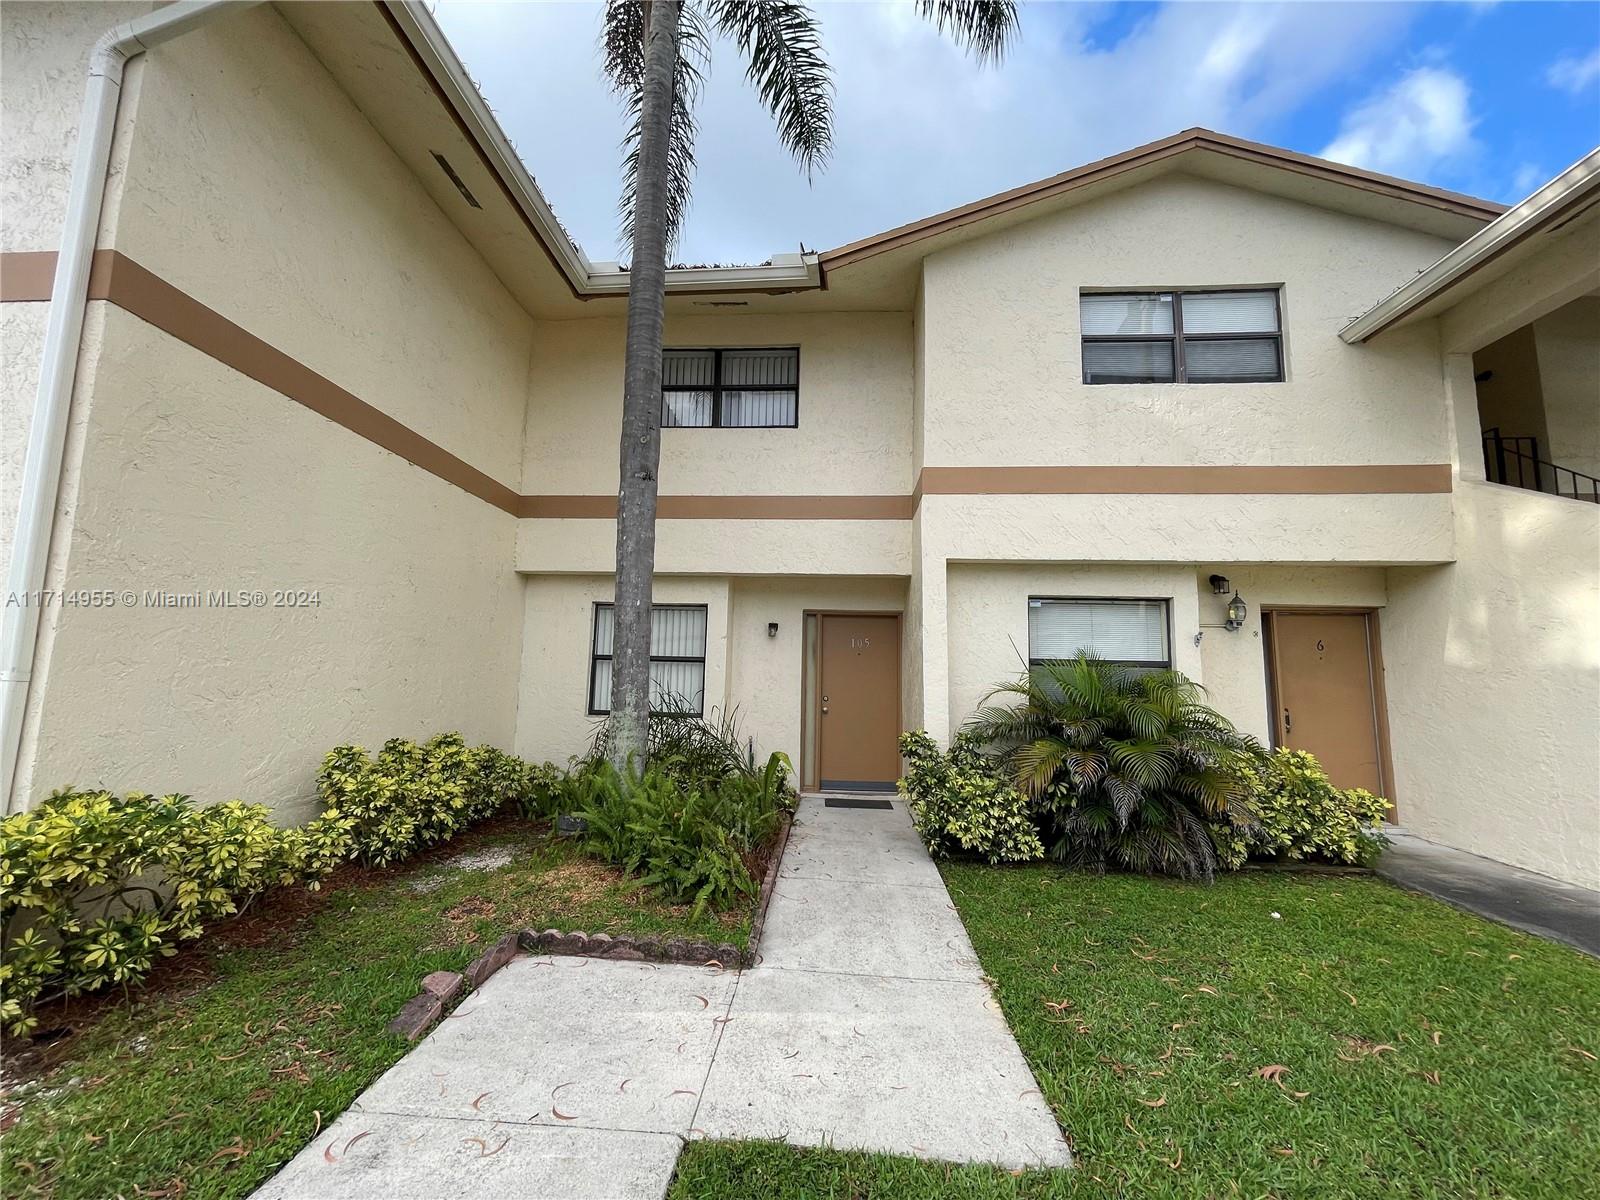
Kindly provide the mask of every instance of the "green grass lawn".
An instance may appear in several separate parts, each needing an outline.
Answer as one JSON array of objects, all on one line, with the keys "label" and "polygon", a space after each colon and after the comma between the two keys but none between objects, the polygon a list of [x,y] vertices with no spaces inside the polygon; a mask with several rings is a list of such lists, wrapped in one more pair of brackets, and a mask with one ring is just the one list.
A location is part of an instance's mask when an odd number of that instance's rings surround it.
[{"label": "green grass lawn", "polygon": [[[95,1200],[117,1196],[228,1197],[243,1196],[267,1178],[409,1047],[384,1027],[431,969],[460,969],[501,934],[516,929],[553,927],[601,932],[661,932],[746,943],[750,913],[693,918],[688,911],[656,903],[620,874],[520,821],[506,819],[456,839],[420,861],[384,871],[342,870],[318,894],[286,890],[264,897],[246,917],[220,927],[161,969],[131,1001],[41,1011],[42,1028],[68,1021],[75,1033],[41,1052],[48,1064],[38,1078],[17,1087],[10,1078],[29,1059],[25,1044],[9,1045],[0,1152],[0,1195]],[[509,851],[512,861],[489,871],[450,865],[458,855],[490,855]]]},{"label": "green grass lawn", "polygon": [[1568,1198],[1592,1193],[1600,1158],[1600,964],[1574,951],[1470,917],[1370,878],[1245,873],[1207,887],[1119,876],[1096,878],[1044,867],[1013,869],[948,864],[944,876],[1022,1049],[1077,1155],[1076,1170],[1028,1175],[834,1151],[799,1151],[769,1144],[693,1143],[680,1161],[673,1199],[756,1194],[770,1200],[804,1197],[1355,1197],[1359,1196]]}]

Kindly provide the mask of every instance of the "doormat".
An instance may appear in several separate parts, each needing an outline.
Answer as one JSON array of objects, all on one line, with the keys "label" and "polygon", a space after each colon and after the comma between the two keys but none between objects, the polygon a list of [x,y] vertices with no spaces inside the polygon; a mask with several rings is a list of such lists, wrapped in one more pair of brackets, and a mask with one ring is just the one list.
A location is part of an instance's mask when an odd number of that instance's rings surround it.
[{"label": "doormat", "polygon": [[824,802],[826,807],[835,808],[892,810],[894,804],[887,800],[860,798],[827,798]]}]

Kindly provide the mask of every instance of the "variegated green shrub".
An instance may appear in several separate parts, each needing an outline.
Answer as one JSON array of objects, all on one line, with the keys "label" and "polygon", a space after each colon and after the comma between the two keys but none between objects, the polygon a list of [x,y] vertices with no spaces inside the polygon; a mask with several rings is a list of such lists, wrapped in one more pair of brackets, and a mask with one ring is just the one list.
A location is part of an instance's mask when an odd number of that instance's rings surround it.
[{"label": "variegated green shrub", "polygon": [[1387,843],[1380,827],[1390,806],[1388,801],[1361,788],[1341,789],[1333,784],[1314,756],[1305,751],[1279,749],[1250,766],[1247,772],[1259,825],[1248,848],[1251,857],[1311,860],[1337,864],[1365,865],[1375,859]]},{"label": "variegated green shrub", "polygon": [[355,745],[338,747],[328,753],[318,777],[318,791],[325,807],[320,821],[349,840],[350,855],[369,865],[384,865],[405,859],[420,850],[443,841],[510,804],[525,809],[536,802],[536,794],[543,772],[491,746],[467,747],[459,733],[442,733],[420,744],[404,739],[390,739],[374,757]]},{"label": "variegated green shrub", "polygon": [[929,734],[919,731],[901,734],[900,749],[907,763],[906,776],[899,781],[899,793],[906,799],[917,831],[933,853],[947,854],[954,851],[980,856],[991,863],[1035,860],[1044,856],[1044,847],[1029,813],[1027,801],[971,736],[958,733],[948,753],[942,752]]},{"label": "variegated green shrub", "polygon": [[233,802],[197,809],[181,794],[158,797],[136,792],[120,797],[105,791],[59,791],[33,810],[8,816],[0,824],[0,925],[4,941],[4,961],[0,965],[0,1020],[15,1034],[37,1023],[30,1010],[42,998],[139,983],[160,957],[173,955],[179,943],[199,936],[207,922],[235,913],[269,887],[319,878],[331,865],[321,831],[281,831],[270,823],[266,807]]}]

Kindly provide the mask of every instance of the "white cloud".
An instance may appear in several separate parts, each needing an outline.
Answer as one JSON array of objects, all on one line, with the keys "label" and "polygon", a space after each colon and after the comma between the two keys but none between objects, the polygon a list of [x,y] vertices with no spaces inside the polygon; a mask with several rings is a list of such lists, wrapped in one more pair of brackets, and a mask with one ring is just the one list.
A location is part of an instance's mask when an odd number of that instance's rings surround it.
[{"label": "white cloud", "polygon": [[1514,197],[1519,200],[1530,194],[1549,179],[1548,173],[1536,163],[1524,162],[1517,169],[1513,176],[1511,190]]},{"label": "white cloud", "polygon": [[[719,41],[702,103],[696,192],[679,257],[689,261],[755,260],[805,244],[831,247],[1199,124],[1266,141],[1280,140],[1298,109],[1393,47],[1415,13],[1403,4],[1171,4],[1155,9],[1132,23],[1105,4],[1028,4],[1022,9],[1023,39],[999,69],[981,69],[903,3],[839,3],[815,2],[837,83],[834,162],[808,185],[778,144],[769,119],[745,83],[736,47]],[[560,215],[595,259],[616,255],[617,143],[623,127],[599,74],[595,46],[600,10],[593,4],[486,4],[446,2],[437,16]]]},{"label": "white cloud", "polygon": [[1463,78],[1445,67],[1424,66],[1409,72],[1386,90],[1367,99],[1345,115],[1336,138],[1323,149],[1321,156],[1356,166],[1409,177],[1421,177],[1442,162],[1463,157],[1475,148],[1469,89]]},{"label": "white cloud", "polygon": [[1600,47],[1584,58],[1574,54],[1565,55],[1556,61],[1546,70],[1546,81],[1550,86],[1574,96],[1580,95],[1600,78]]}]

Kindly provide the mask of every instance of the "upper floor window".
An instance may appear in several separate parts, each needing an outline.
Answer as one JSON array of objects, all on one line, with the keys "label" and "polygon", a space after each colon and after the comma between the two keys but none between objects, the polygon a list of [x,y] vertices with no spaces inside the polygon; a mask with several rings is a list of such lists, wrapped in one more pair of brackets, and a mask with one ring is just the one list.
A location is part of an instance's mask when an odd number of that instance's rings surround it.
[{"label": "upper floor window", "polygon": [[[706,605],[652,605],[649,677],[651,711],[694,716],[703,714],[708,610]],[[589,687],[589,714],[596,715],[609,714],[614,638],[614,609],[611,603],[595,604]]]},{"label": "upper floor window", "polygon": [[662,427],[695,427],[780,428],[798,426],[798,349],[794,348],[673,350],[663,351],[662,404]]},{"label": "upper floor window", "polygon": [[1212,383],[1281,381],[1284,377],[1278,291],[1274,290],[1237,290],[1176,293],[1084,293],[1080,295],[1083,377],[1086,384],[1177,382]]},{"label": "upper floor window", "polygon": [[1166,600],[1134,599],[1075,599],[1030,597],[1029,602],[1029,665],[1072,659],[1082,652],[1115,663],[1146,668],[1168,668],[1171,664],[1168,607]]}]

